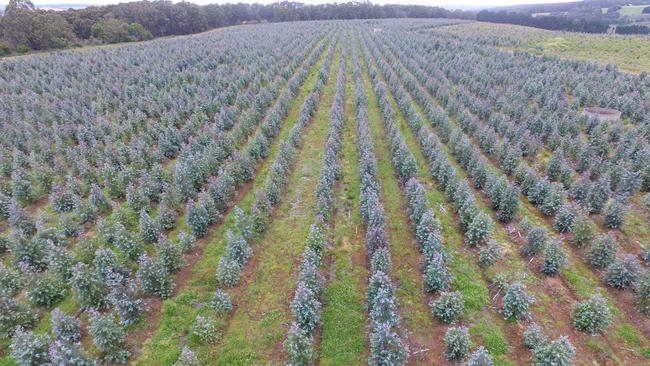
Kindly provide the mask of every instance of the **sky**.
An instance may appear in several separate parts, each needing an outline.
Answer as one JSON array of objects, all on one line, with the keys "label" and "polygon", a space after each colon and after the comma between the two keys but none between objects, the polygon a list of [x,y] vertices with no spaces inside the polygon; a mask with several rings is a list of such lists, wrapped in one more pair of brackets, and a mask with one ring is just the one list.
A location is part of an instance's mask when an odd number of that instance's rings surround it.
[{"label": "sky", "polygon": [[[449,9],[475,7],[486,8],[491,7],[513,5],[524,4],[553,3],[574,1],[576,0],[491,0],[487,1],[475,0],[371,0],[372,3],[384,4],[389,3],[416,4],[420,5],[441,6]],[[90,4],[101,5],[113,3],[125,2],[129,0],[32,0],[36,5],[55,4]],[[256,1],[244,0],[188,0],[191,2],[202,5],[214,3],[241,2],[248,3],[252,2],[263,3],[273,3],[281,0],[260,0]],[[294,0],[296,1],[311,4],[334,2],[345,2],[348,0]],[[9,0],[0,0],[0,5],[6,5]]]}]

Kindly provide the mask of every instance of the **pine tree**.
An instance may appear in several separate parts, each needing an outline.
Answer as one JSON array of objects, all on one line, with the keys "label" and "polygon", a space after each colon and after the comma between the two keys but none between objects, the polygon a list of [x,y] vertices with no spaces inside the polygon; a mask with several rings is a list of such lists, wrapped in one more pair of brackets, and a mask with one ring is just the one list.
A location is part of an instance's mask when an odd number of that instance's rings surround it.
[{"label": "pine tree", "polygon": [[3,219],[9,219],[10,215],[10,211],[11,199],[2,193],[0,191],[0,218]]},{"label": "pine tree", "polygon": [[390,270],[391,265],[390,254],[386,248],[382,248],[377,250],[376,250],[371,258],[371,273],[375,273],[380,271],[387,274]]},{"label": "pine tree", "polygon": [[544,248],[543,257],[543,262],[541,272],[548,276],[556,276],[567,261],[567,256],[566,252],[562,249],[559,241],[555,240],[551,240]]},{"label": "pine tree", "polygon": [[416,229],[416,237],[417,241],[421,248],[428,239],[429,235],[433,235],[438,232],[440,227],[440,223],[435,217],[433,210],[429,207],[422,215]]},{"label": "pine tree", "polygon": [[205,236],[208,230],[209,220],[208,213],[204,207],[200,205],[198,205],[193,201],[188,202],[187,220],[188,224],[192,232],[192,235],[197,238],[201,238]]},{"label": "pine tree", "polygon": [[531,350],[535,350],[539,348],[547,345],[548,341],[547,337],[543,333],[541,328],[537,323],[532,323],[524,330],[523,335],[523,342],[526,347]]},{"label": "pine tree", "polygon": [[625,223],[626,210],[623,205],[619,200],[616,200],[607,206],[604,217],[604,222],[605,226],[611,229],[620,229]]},{"label": "pine tree", "polygon": [[546,229],[542,227],[534,227],[528,231],[528,237],[527,244],[522,247],[522,253],[528,256],[532,256],[536,255],[542,251],[546,243],[548,236]]},{"label": "pine tree", "polygon": [[58,339],[67,342],[78,342],[81,338],[81,324],[80,320],[72,316],[67,315],[57,307],[51,313],[51,321],[52,331],[57,340]]},{"label": "pine tree", "polygon": [[154,261],[146,254],[142,254],[139,259],[139,266],[136,275],[144,292],[150,295],[156,296],[162,299],[165,299],[171,296],[175,285],[165,266],[165,263],[159,260]]},{"label": "pine tree", "polygon": [[573,236],[571,239],[571,243],[579,248],[589,247],[592,243],[595,237],[596,225],[585,215],[580,215],[576,220],[574,225],[572,229]]},{"label": "pine tree", "polygon": [[210,303],[211,307],[218,313],[227,313],[231,311],[233,307],[230,297],[226,292],[220,289],[217,289]]},{"label": "pine tree", "polygon": [[92,310],[89,313],[89,323],[88,330],[93,339],[93,343],[102,354],[105,360],[112,363],[126,363],[130,355],[130,353],[124,349],[125,345],[125,329],[117,322],[117,318],[111,313],[104,315]]},{"label": "pine tree", "polygon": [[612,321],[610,311],[606,300],[598,294],[597,294],[584,301],[574,305],[573,310],[573,315],[574,319],[573,324],[576,329],[592,335],[601,334],[608,328]]},{"label": "pine tree", "polygon": [[529,310],[530,305],[534,302],[534,297],[530,295],[526,292],[526,287],[523,283],[517,282],[507,286],[506,291],[503,297],[503,307],[502,309],[505,319],[514,319],[518,321],[527,319],[530,317]]},{"label": "pine tree", "polygon": [[148,209],[149,204],[148,200],[139,189],[137,189],[133,183],[132,183],[127,186],[126,191],[126,197],[127,205],[132,211],[137,212]]},{"label": "pine tree", "polygon": [[108,199],[104,194],[101,189],[97,184],[93,184],[90,193],[89,197],[90,203],[99,209],[99,211],[104,212],[110,209],[111,205]]},{"label": "pine tree", "polygon": [[468,356],[471,345],[470,335],[468,329],[465,327],[450,327],[447,331],[444,337],[445,346],[445,350],[444,354],[446,359],[450,361],[458,361],[462,360]]},{"label": "pine tree", "polygon": [[375,323],[381,323],[390,324],[390,326],[394,326],[398,325],[399,321],[397,314],[395,299],[391,293],[385,289],[379,289],[377,296],[373,299],[373,303],[371,307],[370,316],[371,320]]},{"label": "pine tree", "polygon": [[101,309],[106,307],[107,303],[105,298],[106,290],[106,284],[98,273],[92,269],[87,265],[83,263],[77,263],[72,272],[72,276],[70,280],[70,284],[73,290],[77,304],[82,308],[86,309],[91,308]]},{"label": "pine tree", "polygon": [[636,291],[635,302],[638,309],[647,316],[650,317],[650,272],[647,272],[640,278],[638,287]]},{"label": "pine tree", "polygon": [[184,346],[182,350],[181,354],[178,359],[172,366],[202,366],[198,359],[196,355],[188,346]]},{"label": "pine tree", "polygon": [[321,304],[310,289],[302,283],[299,283],[291,307],[297,323],[299,326],[310,334],[312,334],[316,327],[320,319],[320,312]]},{"label": "pine tree", "polygon": [[139,228],[140,238],[144,241],[148,243],[152,243],[156,242],[160,233],[160,228],[156,222],[152,219],[143,208],[140,212]]},{"label": "pine tree", "polygon": [[31,327],[37,322],[37,316],[28,305],[17,300],[11,297],[5,292],[0,292],[0,338],[8,338],[12,336],[17,327]]},{"label": "pine tree", "polygon": [[156,219],[156,223],[159,228],[163,230],[171,230],[174,228],[176,220],[176,212],[172,209],[168,207],[166,203],[160,203],[158,210],[158,214]]},{"label": "pine tree", "polygon": [[589,206],[590,212],[598,214],[601,213],[605,206],[605,205],[609,198],[611,193],[610,186],[610,181],[604,179],[597,182],[593,187],[587,199]]},{"label": "pine tree", "polygon": [[314,356],[314,351],[312,345],[312,337],[303,329],[295,323],[293,323],[283,344],[283,348],[288,355],[288,360],[287,365],[292,366],[306,366],[310,365]]},{"label": "pine tree", "polygon": [[374,325],[370,335],[370,354],[369,365],[373,366],[388,365],[403,365],[407,359],[408,351],[397,333],[392,330],[389,324],[381,323]]},{"label": "pine tree", "polygon": [[98,362],[88,355],[88,354],[79,343],[71,343],[59,340],[55,340],[49,347],[49,354],[52,366],[99,366]]},{"label": "pine tree", "polygon": [[224,256],[220,259],[216,274],[217,282],[228,288],[235,287],[239,283],[241,274],[241,268],[237,262],[230,260]]},{"label": "pine tree", "polygon": [[374,272],[371,277],[367,289],[367,297],[368,306],[371,310],[372,305],[380,289],[383,289],[387,291],[392,294],[393,290],[392,285],[388,276],[383,272]]},{"label": "pine tree", "polygon": [[262,191],[258,190],[255,196],[252,207],[252,218],[254,225],[254,229],[255,233],[259,234],[265,231],[270,221],[270,217],[272,209],[271,203],[268,200],[266,195]]},{"label": "pine tree", "polygon": [[79,224],[79,219],[71,214],[63,214],[59,219],[59,226],[61,229],[61,231],[66,238],[76,238],[81,231],[81,227]]},{"label": "pine tree", "polygon": [[430,304],[434,316],[445,323],[450,324],[454,324],[463,311],[465,307],[463,298],[461,293],[457,291],[453,292],[442,292],[437,300],[432,300]]},{"label": "pine tree", "polygon": [[127,272],[126,269],[122,268],[119,263],[118,257],[112,249],[108,248],[103,248],[101,249],[97,249],[95,253],[94,263],[96,271],[101,277],[103,281],[107,281],[112,275],[118,273]]},{"label": "pine tree", "polygon": [[158,241],[155,245],[156,252],[159,260],[163,265],[168,273],[175,273],[184,267],[186,263],[183,257],[181,249],[179,245],[173,243],[169,240],[163,235],[161,235]]},{"label": "pine tree", "polygon": [[[19,202],[24,203],[29,203],[35,198],[36,194],[34,187],[32,183],[32,177],[26,169],[22,166],[18,164],[14,164],[11,175],[11,190],[12,188],[11,196]],[[16,159],[20,159],[17,154]]]},{"label": "pine tree", "polygon": [[253,252],[251,248],[244,238],[241,234],[233,234],[229,229],[226,233],[226,253],[225,255],[229,261],[233,261],[237,263],[242,268],[252,256]]},{"label": "pine tree", "polygon": [[233,211],[235,218],[237,228],[239,232],[247,242],[248,241],[252,240],[254,235],[254,224],[251,218],[239,207],[234,207]]},{"label": "pine tree", "polygon": [[198,314],[192,327],[192,334],[199,339],[202,344],[212,344],[217,342],[220,338],[217,327],[215,323],[209,319],[199,315]]},{"label": "pine tree", "polygon": [[34,221],[26,210],[20,207],[16,201],[12,201],[9,210],[9,224],[16,232],[20,239],[29,239],[35,234],[37,230],[36,225]]},{"label": "pine tree", "polygon": [[[326,243],[326,239],[325,234],[322,228],[316,224],[312,224],[308,235],[307,242],[307,246],[310,248],[320,257],[324,251]],[[320,266],[320,260],[317,264],[317,266]]]},{"label": "pine tree", "polygon": [[483,267],[489,267],[491,266],[502,257],[501,252],[501,246],[494,240],[489,240],[486,246],[482,248],[479,252],[479,265]]},{"label": "pine tree", "polygon": [[603,268],[608,266],[615,260],[616,252],[618,251],[619,247],[614,238],[609,235],[603,235],[598,238],[586,252],[586,256],[589,262],[594,266],[598,268]]},{"label": "pine tree", "polygon": [[139,319],[144,307],[143,301],[138,298],[138,293],[135,281],[131,278],[118,273],[112,273],[107,281],[110,291],[108,297],[109,301],[120,318],[121,323],[125,326],[129,326],[133,324]]},{"label": "pine tree", "polygon": [[39,306],[49,307],[63,299],[66,290],[64,283],[58,278],[50,274],[45,274],[36,279],[27,292],[27,298],[33,303]]},{"label": "pine tree", "polygon": [[467,366],[493,366],[494,364],[490,356],[488,351],[481,345],[471,356],[466,365]]},{"label": "pine tree", "polygon": [[618,289],[622,289],[636,285],[641,275],[641,266],[637,258],[631,254],[626,254],[620,259],[610,264],[607,268],[605,276],[605,281],[608,285]]},{"label": "pine tree", "polygon": [[467,244],[470,246],[476,246],[484,243],[491,236],[493,229],[493,224],[492,220],[489,215],[482,211],[471,221],[468,229],[466,233],[467,239]]},{"label": "pine tree", "polygon": [[48,365],[51,361],[49,356],[48,349],[50,340],[44,335],[37,335],[30,331],[25,331],[22,327],[18,327],[15,332],[12,338],[10,348],[10,353],[14,361],[20,366],[25,366]]},{"label": "pine tree", "polygon": [[498,220],[502,222],[509,222],[513,220],[517,214],[519,207],[519,199],[520,191],[514,186],[510,184],[506,186],[505,190],[502,193],[498,208],[497,215]]},{"label": "pine tree", "polygon": [[75,209],[77,198],[68,188],[65,184],[58,184],[54,186],[51,194],[52,206],[55,212],[62,213],[71,211]]},{"label": "pine tree", "polygon": [[[299,281],[305,284],[317,297],[322,293],[325,281],[312,259],[305,257],[302,263],[299,276]],[[307,249],[305,254],[312,252],[311,249]]]},{"label": "pine tree", "polygon": [[560,338],[546,345],[535,350],[534,355],[533,366],[573,366],[573,358],[575,354],[575,350],[567,336],[561,336]]},{"label": "pine tree", "polygon": [[436,291],[448,291],[453,280],[453,277],[449,271],[442,255],[437,253],[433,258],[426,266],[424,276],[424,286],[426,290],[431,292]]},{"label": "pine tree", "polygon": [[553,215],[563,206],[566,201],[566,193],[563,186],[557,183],[551,183],[546,193],[543,197],[543,200],[540,206],[540,209],[544,215],[549,216]]},{"label": "pine tree", "polygon": [[178,244],[180,248],[182,253],[186,254],[190,252],[193,249],[196,238],[192,235],[184,231],[181,231],[178,235],[179,240]]},{"label": "pine tree", "polygon": [[562,233],[571,231],[575,224],[576,219],[579,214],[577,209],[571,205],[563,205],[559,210],[556,215],[554,225],[555,230]]}]

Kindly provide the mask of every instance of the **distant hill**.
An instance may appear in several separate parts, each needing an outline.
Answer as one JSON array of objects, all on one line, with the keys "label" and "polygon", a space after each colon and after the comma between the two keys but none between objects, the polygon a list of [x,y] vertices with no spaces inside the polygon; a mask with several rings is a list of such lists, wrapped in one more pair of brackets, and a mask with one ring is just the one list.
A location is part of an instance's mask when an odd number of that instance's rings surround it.
[{"label": "distant hill", "polygon": [[581,1],[558,3],[535,4],[515,5],[489,8],[489,10],[495,11],[499,11],[503,10],[508,11],[512,11],[528,13],[532,14],[537,13],[582,12],[589,12],[597,9],[597,10],[602,12],[602,9],[609,8],[622,7],[628,5],[650,5],[650,0],[585,0]]},{"label": "distant hill", "polygon": [[650,7],[650,0],[585,0],[565,3],[533,4],[498,7],[490,8],[477,13],[477,20],[483,21],[524,25],[546,29],[595,33],[614,32],[624,34],[650,34],[650,13],[644,13],[645,7]]},{"label": "distant hill", "polygon": [[643,10],[645,6],[650,6],[650,0],[585,0],[563,3],[533,4],[498,7],[487,9],[490,11],[503,11],[521,13],[538,17],[541,16],[557,16],[570,18],[576,20],[598,21],[611,24],[628,24],[645,21],[650,21],[650,14],[642,14]]},{"label": "distant hill", "polygon": [[[81,9],[93,6],[92,4],[71,4],[63,3],[61,4],[35,4],[35,7],[39,9],[50,10],[60,10],[77,9]],[[0,5],[0,14],[4,13],[5,5]]]}]

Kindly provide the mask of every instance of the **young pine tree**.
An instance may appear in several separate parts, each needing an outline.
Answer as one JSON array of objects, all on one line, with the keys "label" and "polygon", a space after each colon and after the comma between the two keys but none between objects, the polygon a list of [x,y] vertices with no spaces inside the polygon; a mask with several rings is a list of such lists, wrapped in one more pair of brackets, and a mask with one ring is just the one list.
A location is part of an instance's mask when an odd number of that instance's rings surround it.
[{"label": "young pine tree", "polygon": [[465,327],[450,327],[447,331],[444,337],[445,346],[445,350],[444,354],[446,359],[450,361],[458,361],[462,360],[468,356],[471,345],[471,341],[468,329]]},{"label": "young pine tree", "polygon": [[125,363],[131,354],[125,349],[125,338],[126,334],[124,328],[118,322],[116,316],[111,313],[104,315],[95,311],[89,311],[89,323],[88,330],[93,339],[93,343],[102,354],[104,359],[108,362],[115,363]]},{"label": "young pine tree", "polygon": [[534,297],[530,295],[526,292],[526,287],[522,282],[517,282],[507,286],[506,291],[503,297],[503,306],[502,310],[505,318],[508,319],[524,320],[530,318],[529,309],[530,305],[534,302]]},{"label": "young pine tree", "polygon": [[582,302],[575,304],[573,308],[573,315],[574,319],[573,324],[576,329],[589,334],[594,335],[603,333],[608,328],[612,321],[610,311],[606,300],[600,295],[597,294]]}]

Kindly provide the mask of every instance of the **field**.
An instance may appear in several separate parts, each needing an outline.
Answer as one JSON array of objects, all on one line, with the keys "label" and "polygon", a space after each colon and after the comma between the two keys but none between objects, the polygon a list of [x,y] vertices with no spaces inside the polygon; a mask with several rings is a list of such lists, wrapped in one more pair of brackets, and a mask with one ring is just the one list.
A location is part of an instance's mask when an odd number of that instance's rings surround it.
[{"label": "field", "polygon": [[[461,20],[324,21],[236,26],[191,36],[10,58],[0,61],[0,304],[0,365],[456,365],[646,365],[650,363],[650,84],[647,74],[650,45],[645,39],[567,34]],[[597,106],[621,110],[621,120],[611,121],[583,117],[584,108]]]},{"label": "field", "polygon": [[478,22],[467,24],[460,24],[441,27],[440,31],[467,36],[478,37],[484,39],[498,40],[506,49],[519,49],[536,54],[557,56],[563,58],[597,62],[602,65],[612,64],[618,66],[621,70],[635,73],[650,72],[650,40],[647,36],[586,34],[555,31],[551,31],[515,25]]}]

